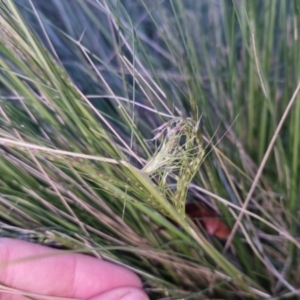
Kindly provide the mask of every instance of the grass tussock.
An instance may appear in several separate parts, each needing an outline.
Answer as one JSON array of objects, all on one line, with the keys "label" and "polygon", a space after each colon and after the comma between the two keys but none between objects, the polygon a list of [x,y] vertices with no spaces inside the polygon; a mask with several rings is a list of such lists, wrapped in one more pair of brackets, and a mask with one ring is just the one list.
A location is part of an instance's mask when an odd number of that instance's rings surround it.
[{"label": "grass tussock", "polygon": [[[108,1],[60,1],[6,0],[0,2],[0,206],[1,236],[13,237],[102,257],[130,268],[142,277],[146,290],[153,299],[297,299],[299,295],[299,249],[300,141],[298,130],[300,120],[299,81],[299,7],[295,1],[212,1],[206,0],[146,1],[142,0]],[[186,202],[202,202],[232,230],[226,239],[219,239],[204,226],[193,223],[185,212]]]}]

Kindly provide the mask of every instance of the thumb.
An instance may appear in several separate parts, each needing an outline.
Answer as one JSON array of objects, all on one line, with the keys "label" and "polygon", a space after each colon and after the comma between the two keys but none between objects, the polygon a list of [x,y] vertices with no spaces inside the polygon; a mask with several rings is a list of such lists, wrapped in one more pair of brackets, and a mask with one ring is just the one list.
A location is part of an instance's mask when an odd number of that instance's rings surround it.
[{"label": "thumb", "polygon": [[149,297],[147,296],[145,292],[140,289],[132,287],[120,287],[122,288],[117,288],[93,297],[88,300],[149,300]]}]

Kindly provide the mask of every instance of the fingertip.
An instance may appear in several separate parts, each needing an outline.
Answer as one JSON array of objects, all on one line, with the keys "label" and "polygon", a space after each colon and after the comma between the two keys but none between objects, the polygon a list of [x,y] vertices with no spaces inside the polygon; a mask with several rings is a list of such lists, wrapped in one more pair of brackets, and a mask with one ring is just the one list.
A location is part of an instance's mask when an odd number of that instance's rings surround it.
[{"label": "fingertip", "polygon": [[[138,289],[142,288],[142,283],[140,279],[136,274],[125,268],[115,264],[86,255],[74,253],[73,254],[39,245],[23,241],[10,239],[0,239],[0,281],[8,286],[29,292],[37,292],[46,295],[87,299],[93,296],[116,288],[129,286]],[[15,261],[19,263],[12,263]]]}]

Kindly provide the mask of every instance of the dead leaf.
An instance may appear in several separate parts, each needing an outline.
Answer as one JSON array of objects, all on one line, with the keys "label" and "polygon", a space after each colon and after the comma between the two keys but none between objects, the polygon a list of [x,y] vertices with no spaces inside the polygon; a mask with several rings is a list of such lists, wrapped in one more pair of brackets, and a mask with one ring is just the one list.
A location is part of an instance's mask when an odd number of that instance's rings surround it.
[{"label": "dead leaf", "polygon": [[191,219],[195,224],[199,226],[199,222],[205,229],[210,235],[220,239],[226,239],[230,235],[231,231],[229,227],[223,222],[221,218],[217,213],[207,206],[201,203],[190,202],[192,203],[186,203],[186,213]]}]

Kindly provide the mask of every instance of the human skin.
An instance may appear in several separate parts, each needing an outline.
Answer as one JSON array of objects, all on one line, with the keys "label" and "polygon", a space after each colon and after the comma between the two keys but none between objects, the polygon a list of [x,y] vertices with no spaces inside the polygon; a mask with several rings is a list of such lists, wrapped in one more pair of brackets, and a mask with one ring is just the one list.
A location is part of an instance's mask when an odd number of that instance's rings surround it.
[{"label": "human skin", "polygon": [[[145,300],[149,299],[142,289],[142,283],[138,276],[129,270],[106,261],[81,254],[69,253],[19,240],[0,238],[0,284],[0,300],[18,300],[29,299],[21,294],[16,294],[16,291],[20,291],[30,293],[34,299],[45,299],[40,295],[55,296],[50,299],[55,299],[55,297],[77,299],[104,300]],[[6,293],[8,287],[15,289],[12,293]]]}]

